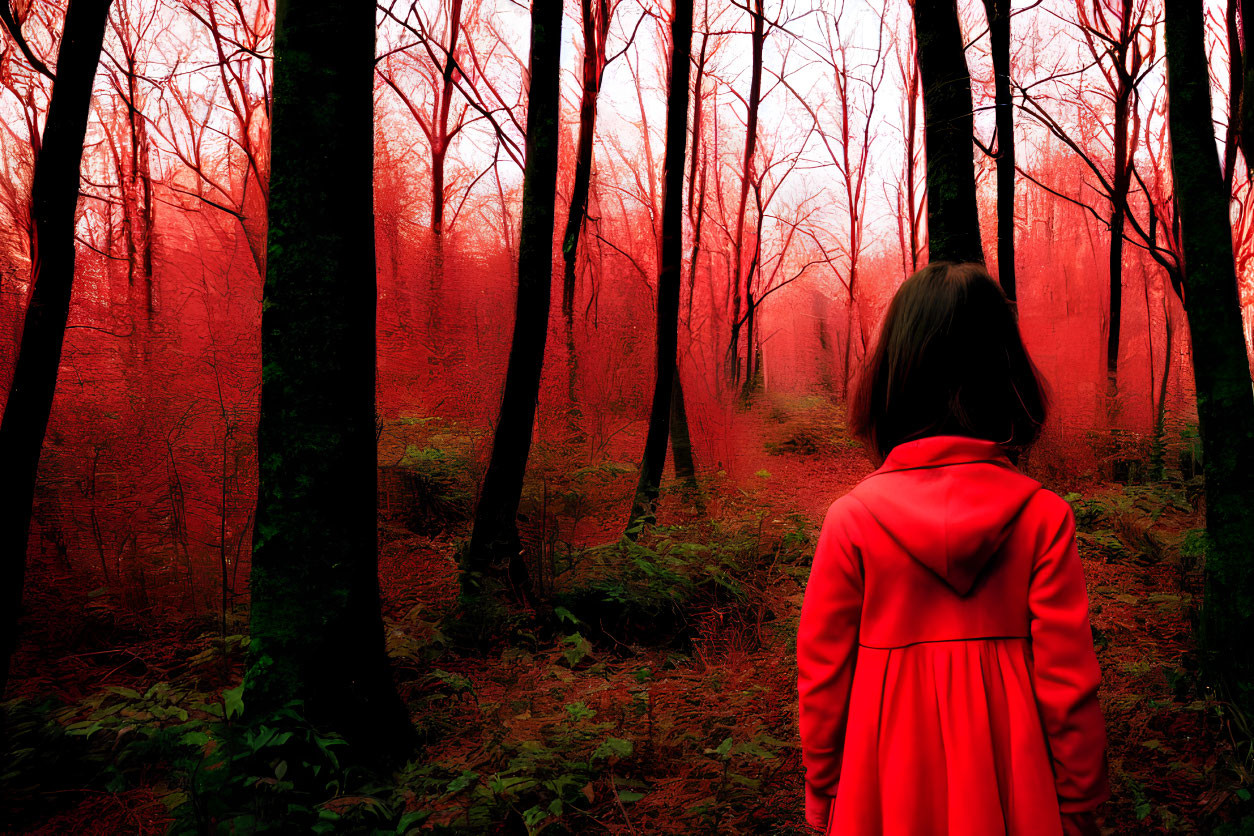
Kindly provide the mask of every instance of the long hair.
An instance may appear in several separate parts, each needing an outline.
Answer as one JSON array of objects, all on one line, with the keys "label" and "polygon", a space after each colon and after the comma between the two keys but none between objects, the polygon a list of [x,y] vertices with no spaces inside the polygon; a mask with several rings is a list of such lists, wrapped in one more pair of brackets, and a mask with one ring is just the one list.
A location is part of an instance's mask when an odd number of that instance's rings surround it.
[{"label": "long hair", "polygon": [[996,441],[1015,459],[1036,441],[1049,410],[1047,389],[1023,344],[1014,307],[982,264],[938,261],[928,264],[903,283],[889,305],[878,339],[861,372],[849,409],[851,431],[882,461],[896,444],[931,435],[962,435]]}]

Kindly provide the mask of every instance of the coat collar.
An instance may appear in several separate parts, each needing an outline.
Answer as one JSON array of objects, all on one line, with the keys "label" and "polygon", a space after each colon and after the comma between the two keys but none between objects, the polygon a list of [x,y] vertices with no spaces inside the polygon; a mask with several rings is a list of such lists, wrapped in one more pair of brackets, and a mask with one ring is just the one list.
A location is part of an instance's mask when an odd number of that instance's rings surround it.
[{"label": "coat collar", "polygon": [[958,435],[935,435],[904,442],[893,448],[875,473],[974,462],[988,462],[1013,467],[1002,445],[994,441]]}]

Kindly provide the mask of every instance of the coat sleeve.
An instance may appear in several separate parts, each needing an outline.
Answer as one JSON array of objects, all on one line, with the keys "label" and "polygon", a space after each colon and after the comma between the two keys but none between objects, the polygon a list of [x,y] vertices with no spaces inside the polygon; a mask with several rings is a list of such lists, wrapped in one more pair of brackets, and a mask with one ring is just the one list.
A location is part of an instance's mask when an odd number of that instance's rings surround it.
[{"label": "coat sleeve", "polygon": [[1104,722],[1097,696],[1100,671],[1093,645],[1085,580],[1077,549],[1074,513],[1068,504],[1059,524],[1047,526],[1046,546],[1037,553],[1029,590],[1029,604],[1035,692],[1051,754],[1060,809],[1064,815],[1089,811],[1109,797]]},{"label": "coat sleeve", "polygon": [[859,557],[848,536],[847,506],[838,501],[830,507],[821,530],[801,610],[797,644],[800,740],[805,773],[805,803],[807,823],[816,828],[825,829],[839,778],[858,639],[863,590],[863,576]]}]

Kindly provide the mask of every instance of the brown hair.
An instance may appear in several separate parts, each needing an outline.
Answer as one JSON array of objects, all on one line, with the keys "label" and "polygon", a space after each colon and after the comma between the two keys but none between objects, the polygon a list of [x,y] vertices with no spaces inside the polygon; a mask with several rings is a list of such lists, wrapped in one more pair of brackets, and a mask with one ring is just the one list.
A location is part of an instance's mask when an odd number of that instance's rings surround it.
[{"label": "brown hair", "polygon": [[874,348],[865,363],[849,407],[851,431],[881,460],[899,443],[931,435],[963,435],[1000,442],[1014,459],[1036,441],[1047,414],[1049,395],[1022,342],[1014,306],[982,264],[939,261],[928,264],[904,282],[891,301]]}]

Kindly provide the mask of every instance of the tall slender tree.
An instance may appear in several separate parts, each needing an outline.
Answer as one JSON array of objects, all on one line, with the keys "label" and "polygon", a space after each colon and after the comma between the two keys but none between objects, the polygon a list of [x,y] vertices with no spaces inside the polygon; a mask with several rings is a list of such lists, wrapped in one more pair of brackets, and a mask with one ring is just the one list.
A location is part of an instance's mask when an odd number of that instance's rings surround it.
[{"label": "tall slender tree", "polygon": [[[1118,359],[1121,334],[1124,230],[1127,222],[1128,197],[1132,181],[1132,167],[1129,155],[1129,124],[1134,115],[1134,99],[1140,75],[1144,69],[1145,59],[1139,47],[1138,31],[1144,24],[1146,4],[1134,9],[1133,0],[1121,0],[1115,9],[1107,9],[1105,3],[1091,1],[1092,12],[1087,11],[1085,0],[1077,0],[1077,9],[1082,31],[1093,55],[1106,77],[1113,100],[1113,166],[1111,181],[1110,245],[1108,263],[1109,285],[1109,320],[1107,332],[1107,417],[1112,424],[1117,412],[1118,376]],[[1110,68],[1101,62],[1104,56],[1110,57]]]},{"label": "tall slender tree", "polygon": [[1015,156],[1013,100],[1010,79],[1011,10],[1009,0],[984,0],[989,27],[990,47],[994,76],[997,194],[997,240],[998,278],[1008,298],[1014,300],[1016,296],[1014,213],[1015,203]]},{"label": "tall slender tree", "polygon": [[[759,176],[755,166],[759,116],[762,92],[763,55],[766,34],[764,0],[753,0],[752,8],[747,5],[751,17],[750,85],[746,107],[746,129],[744,151],[741,165],[738,207],[734,217],[735,231],[733,239],[730,335],[727,358],[729,378],[733,384],[739,382],[740,335],[745,319],[741,314],[742,303],[748,304],[746,288],[752,287],[757,259],[752,260],[748,267],[744,264],[746,243],[745,225],[750,191]],[[754,349],[750,341],[745,350],[751,355]],[[756,257],[758,242],[755,241],[753,251]]]},{"label": "tall slender tree", "polygon": [[693,0],[674,0],[670,31],[671,48],[662,195],[662,237],[658,271],[655,382],[648,432],[635,496],[627,528],[628,535],[633,537],[642,523],[652,523],[668,444],[673,398],[676,385],[676,361],[682,270],[683,186],[687,139]]},{"label": "tall slender tree", "polygon": [[[1109,294],[1105,354],[1107,381],[1104,398],[1106,424],[1113,425],[1118,413],[1118,363],[1122,329],[1124,244],[1130,229],[1162,264],[1165,256],[1156,253],[1153,218],[1147,228],[1137,220],[1134,209],[1140,203],[1130,197],[1140,180],[1135,166],[1135,153],[1143,127],[1138,113],[1139,85],[1157,65],[1154,6],[1146,0],[1076,0],[1076,25],[1104,85],[1096,96],[1083,86],[1065,88],[1078,106],[1090,109],[1094,118],[1111,125],[1106,132],[1097,135],[1110,137],[1110,165],[1084,147],[1088,145],[1043,108],[1041,93],[1029,93],[1027,87],[1038,87],[1046,78],[1019,87],[1025,112],[1046,127],[1084,160],[1098,182],[1099,193],[1110,202],[1109,213],[1100,219],[1110,228],[1107,264]],[[1110,101],[1111,111],[1093,112],[1093,104]]]},{"label": "tall slender tree", "polygon": [[[378,70],[380,78],[393,90],[415,119],[429,147],[431,172],[429,224],[431,252],[430,286],[433,292],[442,291],[444,266],[445,220],[447,199],[446,178],[446,160],[453,141],[466,125],[469,106],[465,101],[454,107],[455,76],[460,70],[458,63],[459,43],[463,28],[463,0],[441,0],[441,3],[413,6],[402,24],[417,40],[412,49],[426,53],[421,72],[432,95],[429,103],[418,102],[412,93],[398,83],[391,70],[391,58]],[[432,308],[438,307],[438,300],[432,297]]]},{"label": "tall slender tree", "polygon": [[26,311],[18,355],[0,427],[0,482],[6,486],[0,508],[0,692],[4,692],[17,639],[18,621],[26,570],[26,556],[39,460],[56,388],[74,278],[75,256],[74,228],[80,185],[80,170],[94,78],[98,67],[111,0],[69,0],[54,73],[33,54],[7,0],[0,0],[4,25],[33,68],[55,78],[33,173],[30,206],[33,233],[30,244],[32,290]]},{"label": "tall slender tree", "polygon": [[970,74],[965,57],[963,39],[955,0],[914,0],[912,5],[917,39],[917,54],[924,106],[929,252],[929,260],[984,261],[977,207],[974,173],[973,119]]},{"label": "tall slender tree", "polygon": [[374,7],[351,0],[280,0],[276,9],[275,68],[268,240],[262,316],[262,394],[258,435],[259,487],[251,580],[251,642],[245,681],[245,706],[250,715],[261,718],[293,701],[302,701],[310,720],[346,735],[364,759],[401,754],[413,733],[390,676],[384,646],[377,573],[375,407],[375,339],[376,297],[373,195],[373,113]]},{"label": "tall slender tree", "polygon": [[608,62],[607,47],[609,28],[617,3],[609,0],[580,0],[582,24],[583,56],[581,71],[582,92],[580,100],[579,125],[573,183],[567,215],[562,247],[563,261],[562,310],[569,333],[573,318],[577,256],[580,233],[586,214],[590,189],[596,119],[602,78]]},{"label": "tall slender tree", "polygon": [[573,182],[562,241],[563,273],[561,306],[565,329],[567,376],[568,422],[573,435],[579,436],[579,413],[576,394],[577,372],[577,357],[574,332],[574,311],[579,240],[587,213],[591,181],[596,119],[602,79],[608,62],[607,45],[610,24],[617,3],[609,0],[580,0],[582,25],[583,55],[581,70],[582,91],[580,101],[578,134]]},{"label": "tall slender tree", "polygon": [[562,0],[533,0],[522,210],[514,329],[500,410],[493,441],[492,452],[477,506],[471,539],[464,561],[463,581],[473,586],[486,577],[506,577],[518,592],[525,595],[529,588],[526,566],[522,559],[517,517],[533,430],[546,342],[552,276],[555,191],[558,165],[559,81],[562,11]]},{"label": "tall slender tree", "polygon": [[1208,544],[1201,638],[1213,671],[1232,687],[1236,699],[1247,712],[1254,709],[1254,573],[1250,552],[1254,539],[1254,403],[1235,272],[1228,203],[1214,137],[1202,5],[1196,0],[1165,0],[1165,30],[1172,167],[1184,253],[1184,278],[1203,453]]}]

